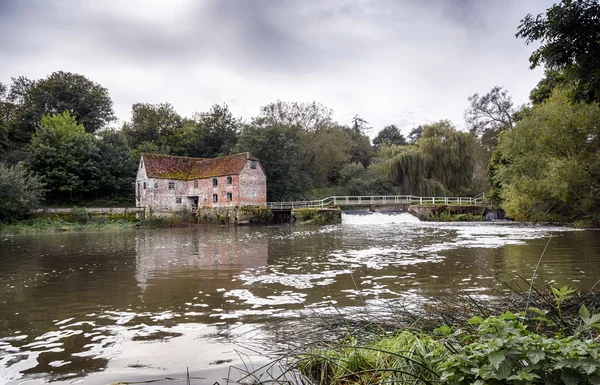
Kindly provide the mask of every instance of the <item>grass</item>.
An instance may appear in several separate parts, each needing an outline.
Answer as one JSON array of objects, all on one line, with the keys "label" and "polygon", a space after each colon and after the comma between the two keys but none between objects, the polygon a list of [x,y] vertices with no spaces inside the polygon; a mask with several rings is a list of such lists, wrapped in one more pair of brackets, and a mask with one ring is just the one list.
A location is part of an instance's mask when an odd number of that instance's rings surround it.
[{"label": "grass", "polygon": [[47,232],[56,232],[80,230],[112,230],[132,228],[136,225],[136,222],[121,219],[117,220],[103,217],[86,221],[85,223],[68,221],[58,218],[44,218],[28,219],[5,224],[0,224],[0,232],[5,233],[24,233]]}]

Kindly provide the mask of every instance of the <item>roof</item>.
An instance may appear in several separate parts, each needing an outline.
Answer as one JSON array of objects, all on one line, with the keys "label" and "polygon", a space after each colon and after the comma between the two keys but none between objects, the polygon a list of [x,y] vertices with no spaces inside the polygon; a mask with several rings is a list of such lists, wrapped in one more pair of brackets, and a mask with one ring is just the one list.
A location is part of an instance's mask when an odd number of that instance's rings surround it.
[{"label": "roof", "polygon": [[240,173],[248,160],[257,160],[254,156],[247,152],[245,153],[236,154],[214,158],[195,158],[145,153],[141,154],[145,166],[147,177],[151,178],[185,180],[190,180],[229,175],[236,175]]}]

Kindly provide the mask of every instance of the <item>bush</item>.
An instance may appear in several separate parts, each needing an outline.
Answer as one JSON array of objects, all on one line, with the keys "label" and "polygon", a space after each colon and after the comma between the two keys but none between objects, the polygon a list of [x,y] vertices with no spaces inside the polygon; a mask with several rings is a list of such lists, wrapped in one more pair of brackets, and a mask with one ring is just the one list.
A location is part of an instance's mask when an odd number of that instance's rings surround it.
[{"label": "bush", "polygon": [[44,185],[36,175],[28,172],[21,164],[11,167],[9,167],[0,162],[0,221],[11,219],[18,219],[27,216],[30,211],[38,206],[44,195]]}]

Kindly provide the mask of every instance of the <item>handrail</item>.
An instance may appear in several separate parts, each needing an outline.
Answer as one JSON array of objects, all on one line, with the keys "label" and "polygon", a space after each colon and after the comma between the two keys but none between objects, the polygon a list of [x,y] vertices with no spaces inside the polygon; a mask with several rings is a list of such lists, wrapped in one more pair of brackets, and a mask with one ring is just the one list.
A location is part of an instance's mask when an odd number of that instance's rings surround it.
[{"label": "handrail", "polygon": [[474,197],[424,197],[409,195],[370,196],[330,196],[320,200],[279,202],[267,202],[267,207],[273,209],[315,208],[322,208],[330,206],[366,205],[370,205],[374,204],[379,205],[419,204],[434,204],[438,203],[443,204],[476,205],[486,205],[490,203],[485,199],[485,195],[482,193]]}]

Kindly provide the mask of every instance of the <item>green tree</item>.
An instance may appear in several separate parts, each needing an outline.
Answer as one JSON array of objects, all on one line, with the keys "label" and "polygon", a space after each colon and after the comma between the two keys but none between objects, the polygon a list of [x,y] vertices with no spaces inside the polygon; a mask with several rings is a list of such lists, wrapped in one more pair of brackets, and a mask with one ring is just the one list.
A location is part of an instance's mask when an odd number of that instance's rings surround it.
[{"label": "green tree", "polygon": [[22,218],[28,214],[31,209],[37,208],[40,202],[43,198],[44,190],[44,185],[38,177],[24,168],[21,164],[10,167],[0,162],[0,221]]},{"label": "green tree", "polygon": [[383,128],[373,140],[373,144],[376,148],[383,144],[393,145],[397,145],[402,146],[407,144],[406,138],[404,136],[396,125],[388,125]]},{"label": "green tree", "polygon": [[131,121],[124,124],[122,130],[128,140],[129,145],[133,148],[137,148],[140,145],[145,142],[153,143],[159,147],[169,147],[169,136],[176,136],[180,133],[183,126],[183,118],[177,113],[172,105],[168,103],[156,104],[137,103],[132,106],[132,116]]},{"label": "green tree", "polygon": [[99,197],[110,197],[133,198],[133,184],[135,180],[139,158],[134,157],[123,133],[115,130],[108,130],[100,132],[97,142],[98,149],[100,155],[98,165],[99,172],[97,193]]},{"label": "green tree", "polygon": [[503,133],[499,147],[497,170],[494,179],[500,187],[500,194],[504,201],[503,206],[509,216],[518,220],[571,222],[577,220],[584,220],[600,225],[600,125],[600,107],[596,104],[571,103],[567,91],[558,88],[546,102],[536,106],[519,122],[513,130]]},{"label": "green tree", "polygon": [[482,144],[490,154],[496,146],[500,132],[510,129],[514,123],[513,114],[515,113],[515,109],[511,99],[507,91],[503,87],[495,86],[489,92],[484,95],[474,94],[468,98],[470,104],[464,115],[468,127],[471,133],[479,138]]},{"label": "green tree", "polygon": [[267,177],[267,196],[269,201],[275,201],[292,200],[302,197],[302,193],[310,189],[312,183],[306,167],[305,159],[300,148],[301,130],[296,126],[283,125],[261,126],[248,125],[242,132],[236,147],[236,152],[250,152],[259,159]]},{"label": "green tree", "polygon": [[61,114],[43,116],[39,127],[34,134],[28,147],[29,153],[27,164],[28,169],[40,175],[47,186],[48,192],[47,197],[53,200],[65,200],[84,197],[97,190],[100,176],[99,162],[100,154],[93,135],[86,132],[84,126],[77,123],[76,119],[67,112]]},{"label": "green tree", "polygon": [[32,108],[34,121],[29,123],[35,124],[39,123],[41,118],[45,114],[55,114],[67,111],[75,118],[78,123],[84,126],[86,131],[92,133],[96,132],[115,119],[112,102],[107,89],[83,76],[78,74],[67,72],[59,71],[53,73],[46,78],[33,83],[26,91],[25,102],[25,108]]},{"label": "green tree", "polygon": [[197,114],[195,118],[196,122],[193,130],[192,139],[188,144],[190,156],[211,158],[214,157],[231,154],[236,144],[238,137],[243,125],[242,120],[234,117],[226,104],[222,105],[214,104],[208,112]]},{"label": "green tree", "polygon": [[381,168],[390,178],[400,193],[424,196],[429,195],[447,195],[467,192],[471,188],[474,166],[473,153],[474,139],[472,135],[464,132],[457,131],[449,121],[444,120],[431,124],[422,126],[422,135],[416,144],[407,146],[381,146],[377,156]]},{"label": "green tree", "polygon": [[423,127],[424,126],[420,125],[410,130],[408,137],[408,139],[409,143],[414,144],[420,139],[422,135]]},{"label": "green tree", "polygon": [[531,55],[529,59],[532,69],[544,64],[547,69],[561,71],[574,87],[572,94],[575,100],[582,100],[587,102],[600,101],[600,4],[594,0],[563,0],[548,9],[545,14],[540,14],[536,16],[529,14],[521,20],[516,36],[520,38],[524,38],[527,44],[535,43],[540,45]]},{"label": "green tree", "polygon": [[553,90],[557,87],[566,85],[565,79],[563,74],[559,71],[546,69],[544,78],[539,81],[535,88],[531,91],[529,96],[530,100],[533,105],[537,105],[542,103],[548,99],[551,95]]}]

